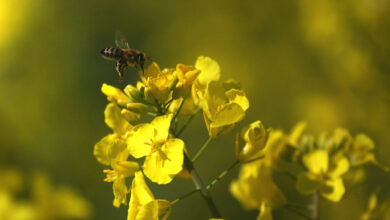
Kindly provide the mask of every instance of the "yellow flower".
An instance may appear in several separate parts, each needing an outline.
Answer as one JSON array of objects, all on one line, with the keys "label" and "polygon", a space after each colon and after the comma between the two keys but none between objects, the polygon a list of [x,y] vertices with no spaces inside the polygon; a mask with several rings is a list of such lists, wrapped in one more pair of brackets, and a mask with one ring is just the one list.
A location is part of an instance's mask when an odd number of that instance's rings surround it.
[{"label": "yellow flower", "polygon": [[373,164],[377,163],[374,153],[374,147],[375,149],[374,143],[371,138],[364,134],[358,134],[354,139],[352,144],[346,150],[350,160],[351,166],[357,166],[370,162],[375,163]]},{"label": "yellow flower", "polygon": [[34,209],[39,216],[37,219],[43,220],[62,219],[71,219],[90,218],[92,214],[92,209],[91,204],[78,194],[72,189],[68,187],[63,186],[59,187],[54,187],[51,183],[47,176],[40,174],[36,174],[32,183],[32,200],[35,206]]},{"label": "yellow flower", "polygon": [[148,187],[145,182],[142,172],[139,171],[135,173],[135,177],[132,183],[131,190],[131,195],[129,207],[127,220],[159,220],[159,216],[163,215],[162,220],[166,220],[169,215],[171,210],[171,205],[169,201],[163,200],[156,200]]},{"label": "yellow flower", "polygon": [[224,83],[211,82],[207,84],[204,90],[198,89],[197,95],[199,98],[200,104],[203,110],[205,122],[211,137],[215,137],[220,136],[224,126],[234,125],[237,122],[243,119],[245,115],[245,111],[249,108],[249,102],[246,96],[244,91],[240,89],[239,85],[236,82],[228,81]]},{"label": "yellow flower", "polygon": [[141,124],[137,125],[129,134],[127,141],[127,147],[130,153],[133,157],[138,158],[146,156],[144,163],[144,172],[147,177],[158,184],[166,184],[170,182],[176,174],[177,174],[182,170],[183,158],[184,143],[182,140],[174,138],[169,138],[169,129],[173,115],[171,114],[156,117],[151,123]]},{"label": "yellow flower", "polygon": [[126,145],[125,138],[127,134],[133,127],[131,124],[129,124],[122,114],[120,109],[114,102],[107,105],[104,113],[105,115],[105,123],[115,132],[108,135],[101,139],[94,147],[94,155],[99,162],[107,166],[111,166],[114,170],[103,170],[107,175],[105,182],[113,182],[113,191],[114,197],[113,206],[118,207],[122,204],[127,204],[127,200],[128,188],[125,183],[125,178],[134,175],[135,171],[139,170],[139,166],[137,162],[126,161],[129,154]]},{"label": "yellow flower", "polygon": [[[268,208],[274,209],[279,207],[285,204],[286,200],[284,196],[272,179],[271,170],[261,161],[257,161],[242,165],[239,174],[239,178],[231,183],[230,187],[230,191],[236,199],[240,201],[244,208],[250,210],[256,209],[261,211],[260,215],[267,216]],[[266,218],[259,218],[262,219],[268,219]]]},{"label": "yellow flower", "polygon": [[156,101],[160,104],[165,104],[172,96],[172,92],[173,88],[177,81],[172,69],[164,69],[161,71],[157,63],[153,62],[145,71],[144,74],[141,74],[141,78],[145,85],[150,91]]},{"label": "yellow flower", "polygon": [[363,220],[383,219],[386,220],[390,219],[390,198],[388,198],[383,201],[378,201],[377,192],[375,192],[370,195],[367,207],[367,210],[362,214],[360,219]]},{"label": "yellow flower", "polygon": [[333,202],[337,202],[341,199],[345,192],[344,184],[342,179],[342,175],[346,173],[349,169],[349,164],[348,160],[341,152],[334,155],[330,158],[328,151],[321,149],[316,149],[304,155],[302,159],[303,163],[308,170],[308,172],[301,172],[298,176],[296,186],[298,191],[303,194],[310,194],[315,192],[318,190],[321,192],[322,196]]},{"label": "yellow flower", "polygon": [[[267,141],[268,136],[263,125],[262,125],[261,121],[255,121],[241,130],[241,137],[246,143],[245,145],[238,154],[238,159],[241,161],[249,160],[260,156],[264,154],[263,149],[265,148]],[[236,149],[240,148],[239,147],[238,144],[238,139],[236,142]]]},{"label": "yellow flower", "polygon": [[209,57],[199,56],[195,64],[195,68],[201,71],[201,72],[198,77],[198,80],[200,84],[205,85],[213,81],[218,81],[220,77],[220,68],[217,62]]},{"label": "yellow flower", "polygon": [[110,85],[108,85],[104,83],[101,89],[102,93],[106,95],[109,101],[117,103],[118,105],[125,106],[129,103],[133,101],[130,97],[125,94],[119,89]]}]

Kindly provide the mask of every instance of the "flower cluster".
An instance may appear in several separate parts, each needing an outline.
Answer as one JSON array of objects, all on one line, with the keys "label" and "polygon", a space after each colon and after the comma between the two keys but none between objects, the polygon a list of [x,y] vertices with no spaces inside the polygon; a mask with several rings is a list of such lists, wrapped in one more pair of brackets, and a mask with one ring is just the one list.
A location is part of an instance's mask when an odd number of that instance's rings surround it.
[{"label": "flower cluster", "polygon": [[[342,198],[346,191],[344,182],[348,177],[348,173],[354,174],[355,172],[360,171],[362,166],[368,163],[374,164],[386,170],[387,168],[379,164],[375,158],[373,141],[366,134],[358,134],[353,138],[346,129],[338,128],[330,135],[323,133],[317,138],[305,133],[306,122],[299,122],[288,135],[282,131],[269,129],[266,131],[259,120],[242,129],[241,136],[245,143],[244,147],[240,150],[238,138],[236,142],[236,154],[239,160],[248,162],[241,167],[239,178],[232,182],[230,189],[232,193],[242,204],[245,209],[256,209],[260,211],[258,219],[269,219],[271,209],[275,209],[286,204],[286,198],[272,179],[272,172],[286,173],[296,179],[296,190],[303,195],[312,195],[318,193],[331,202],[339,202]],[[256,156],[261,159],[251,162]]]},{"label": "flower cluster", "polygon": [[[158,65],[154,62],[147,67],[144,72],[140,72],[140,79],[135,86],[129,84],[122,90],[103,83],[102,90],[109,102],[104,112],[106,125],[111,128],[112,132],[100,140],[94,147],[94,155],[99,162],[112,168],[104,170],[107,175],[105,182],[113,182],[114,206],[118,207],[122,204],[127,204],[127,194],[131,193],[128,219],[157,219],[161,216],[167,217],[172,206],[167,200],[155,200],[144,180],[144,175],[153,182],[160,184],[169,184],[175,176],[183,177],[188,176],[192,166],[185,163],[185,156],[189,161],[185,148],[185,142],[178,137],[186,124],[179,131],[177,122],[179,116],[194,115],[202,108],[206,126],[211,138],[219,137],[232,129],[235,123],[243,119],[246,111],[249,107],[249,101],[238,83],[231,80],[220,82],[220,68],[217,62],[208,57],[200,56],[193,66],[189,65],[179,64],[175,68],[166,68],[161,70]],[[138,162],[143,158],[142,165]]]},{"label": "flower cluster", "polygon": [[[200,192],[210,209],[213,219],[222,219],[208,190],[238,164],[242,164],[238,178],[231,183],[230,188],[231,194],[247,209],[259,210],[258,220],[272,219],[272,210],[287,206],[289,199],[284,195],[283,190],[274,180],[274,174],[286,174],[294,179],[296,190],[303,195],[312,195],[317,199],[311,207],[318,206],[318,195],[332,202],[337,202],[341,200],[346,191],[345,181],[351,173],[362,172],[362,166],[371,163],[386,169],[375,160],[373,141],[363,133],[352,137],[346,129],[336,129],[331,135],[323,133],[317,138],[305,133],[306,123],[298,123],[289,134],[277,129],[266,129],[260,120],[256,121],[242,128],[240,133],[236,134],[235,149],[236,161],[207,186],[203,184],[193,165],[212,139],[223,136],[233,130],[236,124],[244,118],[249,107],[249,102],[239,83],[233,80],[221,81],[220,68],[217,62],[208,57],[199,56],[194,65],[179,64],[174,68],[161,69],[154,62],[140,73],[140,80],[134,85],[128,85],[122,90],[106,84],[102,85],[102,92],[106,95],[109,102],[104,112],[106,125],[113,131],[100,140],[94,147],[94,155],[99,162],[111,168],[103,171],[107,175],[105,182],[113,182],[114,206],[126,205],[130,193],[128,220],[165,219],[169,216],[173,205],[193,193],[191,192],[173,201],[155,199],[144,178],[158,184],[168,184],[176,177],[191,178],[196,188],[194,192]],[[186,142],[180,138],[181,133],[201,109],[209,138],[196,155],[191,159],[186,150]],[[188,117],[184,125],[178,122],[183,117]],[[361,182],[362,178],[355,178],[354,184]],[[241,145],[240,140],[246,142]]]}]

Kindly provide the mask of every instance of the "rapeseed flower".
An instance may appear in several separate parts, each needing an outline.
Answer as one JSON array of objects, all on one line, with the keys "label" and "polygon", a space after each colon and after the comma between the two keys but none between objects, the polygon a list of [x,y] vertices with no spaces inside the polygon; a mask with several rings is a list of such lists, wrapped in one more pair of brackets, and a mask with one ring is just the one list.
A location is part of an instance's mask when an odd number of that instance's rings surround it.
[{"label": "rapeseed flower", "polygon": [[163,215],[162,220],[166,220],[169,215],[171,210],[171,205],[169,201],[163,200],[156,200],[148,187],[145,182],[142,172],[137,171],[131,187],[131,196],[129,206],[128,215],[127,220],[159,220],[159,216]]},{"label": "rapeseed flower", "polygon": [[301,172],[298,176],[296,186],[298,191],[303,194],[311,194],[317,191],[320,191],[321,195],[331,201],[337,202],[341,199],[345,192],[345,187],[343,182],[342,175],[346,173],[349,169],[349,162],[347,158],[340,152],[335,154],[330,157],[329,152],[323,149],[316,149],[302,156],[302,161],[305,166],[308,170],[307,172]]},{"label": "rapeseed flower", "polygon": [[176,174],[177,174],[182,170],[183,158],[184,142],[178,138],[169,138],[169,129],[173,115],[171,114],[156,117],[151,123],[140,124],[134,127],[132,131],[129,134],[127,140],[127,147],[131,155],[136,158],[146,157],[144,163],[143,169],[146,176],[154,182],[161,184],[166,184],[170,182]]}]

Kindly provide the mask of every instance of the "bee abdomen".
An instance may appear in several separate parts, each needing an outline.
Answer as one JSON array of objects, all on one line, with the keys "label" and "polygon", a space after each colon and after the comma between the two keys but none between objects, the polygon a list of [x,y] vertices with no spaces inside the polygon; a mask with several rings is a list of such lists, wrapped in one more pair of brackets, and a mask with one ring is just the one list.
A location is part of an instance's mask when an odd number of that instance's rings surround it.
[{"label": "bee abdomen", "polygon": [[110,47],[112,48],[106,48],[100,51],[100,53],[101,53],[103,57],[110,59],[119,59],[121,58],[123,54],[122,55],[122,50],[119,50],[121,49]]}]

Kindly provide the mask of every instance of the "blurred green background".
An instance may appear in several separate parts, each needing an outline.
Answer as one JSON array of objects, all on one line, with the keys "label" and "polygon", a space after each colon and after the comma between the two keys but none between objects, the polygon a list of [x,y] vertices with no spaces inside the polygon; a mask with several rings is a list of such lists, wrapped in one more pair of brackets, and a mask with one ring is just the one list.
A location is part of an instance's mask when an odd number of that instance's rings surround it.
[{"label": "blurred green background", "polygon": [[[126,219],[127,209],[123,207],[117,209],[112,206],[112,185],[103,182],[102,166],[92,157],[93,145],[110,131],[104,123],[103,113],[107,100],[99,90],[103,82],[122,88],[128,83],[136,83],[137,73],[133,68],[126,71],[125,83],[119,83],[114,63],[102,59],[98,52],[105,47],[114,45],[114,32],[120,29],[127,37],[131,46],[148,54],[162,67],[173,67],[178,63],[193,64],[199,55],[209,56],[220,63],[223,79],[234,78],[241,82],[251,102],[247,117],[238,127],[258,119],[268,127],[282,128],[288,131],[297,121],[304,120],[308,122],[310,132],[332,131],[336,127],[347,127],[352,133],[363,132],[373,138],[377,146],[379,160],[389,167],[390,151],[389,144],[390,106],[390,2],[385,0],[263,1],[206,0],[190,1],[104,1],[0,0],[0,164],[4,166],[15,166],[27,171],[42,170],[48,173],[55,183],[70,184],[92,202],[95,208],[95,219]],[[341,204],[332,204],[323,200],[322,215],[334,219],[354,219],[365,210],[367,196],[372,189],[371,183],[381,186],[384,193],[389,193],[390,178],[380,170],[368,166],[369,183],[357,193],[350,192]],[[207,151],[198,161],[196,165],[205,182],[209,182],[234,161],[233,151],[234,133],[214,141]],[[212,190],[216,203],[225,217],[229,219],[255,219],[257,211],[245,212],[228,191],[229,182],[238,175],[236,169]],[[174,207],[170,219],[206,219],[209,212],[199,195],[194,195]],[[190,154],[194,154],[208,137],[202,119],[199,115],[184,135]],[[159,187],[150,184],[156,197],[172,200],[193,189],[192,182],[178,179],[168,186]],[[297,216],[281,209],[275,214],[275,218],[290,219]],[[284,190],[288,199],[291,192]],[[290,185],[290,191],[295,187]]]}]

